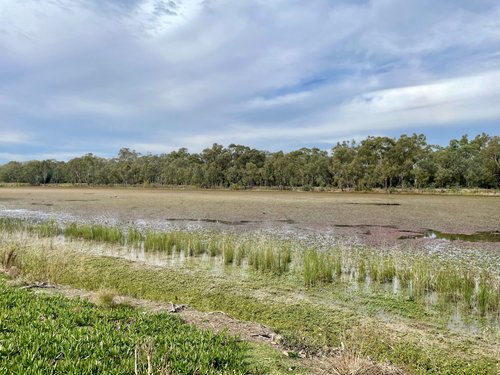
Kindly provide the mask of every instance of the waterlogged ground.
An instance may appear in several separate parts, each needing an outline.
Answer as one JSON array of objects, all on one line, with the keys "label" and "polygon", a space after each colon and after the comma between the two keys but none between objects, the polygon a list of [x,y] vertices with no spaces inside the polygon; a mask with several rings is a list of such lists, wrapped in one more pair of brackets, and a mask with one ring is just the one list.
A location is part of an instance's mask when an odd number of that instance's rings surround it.
[{"label": "waterlogged ground", "polygon": [[[407,366],[416,360],[416,368],[425,368],[425,361],[430,362],[435,370],[447,365],[440,360],[451,353],[461,353],[449,367],[461,372],[469,358],[474,358],[471,373],[495,373],[495,362],[490,361],[500,355],[498,310],[481,318],[457,306],[443,310],[438,295],[429,293],[424,304],[413,302],[400,293],[397,279],[389,284],[370,283],[370,278],[358,283],[356,273],[345,273],[339,283],[311,288],[304,286],[300,256],[294,256],[290,272],[283,276],[262,275],[254,273],[245,262],[240,266],[225,266],[222,259],[205,254],[192,258],[180,253],[172,256],[120,245],[71,240],[62,236],[42,240],[25,232],[0,235],[0,245],[14,243],[30,247],[31,251],[79,254],[61,258],[61,273],[52,267],[46,269],[54,275],[37,276],[38,262],[33,263],[33,278],[43,280],[47,277],[60,283],[90,289],[99,288],[99,282],[108,283],[119,292],[160,301],[178,301],[202,309],[226,311],[243,320],[265,323],[294,337],[306,337],[308,341],[338,344],[337,338],[346,335],[367,335],[363,353],[379,353],[379,359],[394,358]],[[0,217],[18,218],[38,222],[53,220],[63,227],[70,223],[94,223],[145,230],[169,231],[176,230],[234,233],[248,239],[261,235],[290,240],[299,247],[305,244],[319,249],[340,248],[347,252],[362,248],[379,253],[390,253],[410,263],[430,254],[435,262],[447,261],[474,272],[478,278],[485,272],[496,280],[500,277],[500,196],[453,196],[268,192],[190,191],[127,189],[0,188]],[[65,270],[75,266],[85,275],[75,279]],[[142,287],[124,282],[138,277]],[[70,260],[74,257],[82,260],[73,265]],[[387,348],[381,346],[385,341],[393,343]],[[408,348],[419,347],[415,354]],[[350,342],[360,342],[356,336]],[[302,343],[291,343],[294,348]]]},{"label": "waterlogged ground", "polygon": [[[403,237],[416,241],[429,230],[445,233],[470,235],[479,232],[500,232],[500,196],[461,196],[334,193],[182,190],[89,188],[26,188],[0,188],[0,215],[39,218],[53,217],[60,221],[97,221],[108,224],[130,224],[155,227],[159,229],[213,229],[238,232],[263,231],[285,235],[302,234],[320,234],[347,241],[383,246],[392,246],[410,242],[399,240]],[[489,247],[499,249],[499,244]]]},{"label": "waterlogged ground", "polygon": [[[477,319],[457,306],[442,310],[437,296],[429,295],[425,304],[412,302],[399,293],[397,284],[359,283],[348,274],[344,274],[341,281],[310,288],[304,286],[299,268],[300,259],[296,258],[289,273],[282,276],[252,271],[247,264],[225,266],[222,258],[205,256],[187,257],[182,253],[169,256],[164,253],[150,253],[117,245],[68,239],[61,236],[54,238],[40,238],[26,232],[4,233],[0,236],[0,249],[13,243],[25,278],[34,281],[46,281],[95,291],[103,287],[128,295],[175,304],[187,304],[197,310],[208,311],[203,320],[209,325],[213,324],[211,314],[227,314],[242,321],[261,323],[287,338],[280,350],[308,357],[314,367],[325,358],[322,354],[309,356],[309,348],[323,352],[324,348],[335,353],[343,343],[358,350],[382,363],[390,361],[408,368],[420,369],[425,368],[451,373],[496,373],[500,353],[498,315]],[[442,360],[452,354],[457,357],[446,365]],[[417,359],[417,363],[407,362],[413,356]],[[233,321],[235,330],[237,334],[239,323]],[[470,371],[462,371],[470,362]]]},{"label": "waterlogged ground", "polygon": [[317,248],[327,248],[338,245],[344,246],[357,245],[373,247],[381,251],[402,250],[412,253],[426,253],[480,264],[500,276],[500,196],[467,196],[330,193],[213,191],[89,188],[0,188],[0,217],[12,217],[39,221],[52,219],[64,226],[71,222],[100,224],[138,228],[143,231],[150,229],[161,231],[183,230],[194,231],[202,230],[250,235],[263,234],[304,242]]}]

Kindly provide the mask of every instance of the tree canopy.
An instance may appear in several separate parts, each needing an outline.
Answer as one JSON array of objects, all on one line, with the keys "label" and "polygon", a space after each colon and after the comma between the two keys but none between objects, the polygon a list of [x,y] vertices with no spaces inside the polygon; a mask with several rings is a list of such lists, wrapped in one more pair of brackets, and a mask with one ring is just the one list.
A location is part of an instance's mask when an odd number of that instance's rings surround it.
[{"label": "tree canopy", "polygon": [[354,141],[337,143],[329,152],[315,148],[303,148],[289,152],[267,152],[241,145],[231,144],[225,147],[217,143],[199,153],[189,153],[186,148],[160,155],[142,154],[123,147],[115,158],[103,158],[89,153],[66,162],[53,160],[36,160],[25,162],[12,161],[0,167],[0,183],[25,183],[33,185],[65,183],[89,185],[188,185],[208,188],[253,187],[302,188],[306,190],[319,187],[362,190],[378,188],[440,188],[461,187],[500,188],[500,137],[481,134],[472,139],[465,135],[458,139],[452,139],[446,147],[428,144],[424,135],[402,135],[398,138],[382,137],[368,137],[358,143]]}]

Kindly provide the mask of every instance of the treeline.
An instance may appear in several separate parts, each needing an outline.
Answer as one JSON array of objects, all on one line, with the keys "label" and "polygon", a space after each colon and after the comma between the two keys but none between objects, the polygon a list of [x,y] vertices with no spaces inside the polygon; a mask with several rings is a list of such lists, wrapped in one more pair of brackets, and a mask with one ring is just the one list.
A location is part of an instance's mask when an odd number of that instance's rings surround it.
[{"label": "treeline", "polygon": [[67,162],[52,160],[21,162],[12,161],[0,167],[0,183],[27,183],[33,185],[60,183],[95,185],[187,185],[209,188],[220,188],[273,187],[287,189],[299,187],[306,190],[317,187],[364,190],[376,188],[444,188],[463,187],[500,188],[500,137],[483,134],[471,140],[465,135],[460,140],[454,139],[445,147],[429,145],[424,135],[411,135],[403,135],[398,138],[380,137],[369,137],[358,143],[353,141],[339,143],[329,152],[314,148],[303,148],[290,152],[267,152],[240,145],[231,144],[227,147],[217,144],[198,153],[189,153],[185,147],[167,154],[155,155],[142,155],[127,148],[120,149],[117,157],[108,159],[89,154],[72,159]]}]

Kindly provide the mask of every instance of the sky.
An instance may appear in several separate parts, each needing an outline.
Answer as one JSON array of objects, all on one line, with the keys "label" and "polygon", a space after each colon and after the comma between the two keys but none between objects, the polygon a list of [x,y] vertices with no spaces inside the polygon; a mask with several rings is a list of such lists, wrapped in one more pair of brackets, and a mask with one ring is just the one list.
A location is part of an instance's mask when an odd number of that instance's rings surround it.
[{"label": "sky", "polygon": [[215,143],[226,145],[234,143],[271,151],[315,147],[329,151],[339,140],[361,140],[369,135],[397,137],[402,134],[424,133],[430,143],[444,145],[463,134],[500,134],[500,0],[488,0],[123,0],[0,0],[0,164],[12,160],[51,159],[65,160],[88,153],[111,158],[124,146],[142,153],[164,153],[183,147],[195,153]]}]

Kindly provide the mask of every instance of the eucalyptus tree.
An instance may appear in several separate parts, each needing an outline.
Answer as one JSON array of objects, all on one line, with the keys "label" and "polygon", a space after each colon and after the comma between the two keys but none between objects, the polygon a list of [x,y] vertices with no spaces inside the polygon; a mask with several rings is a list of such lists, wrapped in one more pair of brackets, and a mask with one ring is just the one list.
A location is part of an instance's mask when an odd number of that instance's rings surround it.
[{"label": "eucalyptus tree", "polygon": [[22,173],[23,167],[22,163],[15,161],[11,161],[6,164],[1,166],[0,167],[0,181],[8,183],[22,182]]},{"label": "eucalyptus tree", "polygon": [[332,149],[332,154],[330,168],[330,172],[332,176],[334,185],[343,190],[346,189],[352,189],[356,187],[359,177],[358,169],[355,164],[357,157],[357,147],[356,143],[353,139],[350,143],[346,141],[340,142]]},{"label": "eucalyptus tree", "polygon": [[115,164],[115,169],[120,183],[127,186],[128,185],[138,183],[139,181],[138,177],[140,168],[138,161],[140,156],[141,155],[134,150],[130,150],[129,148],[123,148],[119,150],[118,157],[114,160]]},{"label": "eucalyptus tree", "polygon": [[226,177],[226,170],[230,167],[232,158],[230,151],[225,148],[221,145],[214,143],[211,148],[207,148],[202,151],[201,156],[204,166],[204,177],[202,183],[204,187],[226,187],[229,185]]},{"label": "eucalyptus tree", "polygon": [[423,134],[418,135],[414,134],[412,136],[402,135],[396,141],[393,146],[389,151],[387,160],[386,161],[386,170],[389,180],[389,188],[394,184],[403,187],[416,186],[418,183],[417,173],[421,173],[421,171],[417,170],[417,166],[425,159],[428,153],[426,138]]},{"label": "eucalyptus tree", "polygon": [[486,145],[481,151],[481,156],[486,166],[486,170],[488,175],[488,180],[492,182],[488,187],[496,188],[500,187],[500,136],[493,136],[488,140]]},{"label": "eucalyptus tree", "polygon": [[[455,139],[451,140],[448,146],[437,151],[437,158],[438,166],[436,174],[436,181],[440,187],[463,186],[480,186],[484,184],[484,181],[481,181],[481,174],[484,173],[483,166],[478,157],[480,157],[481,150],[485,147],[488,142],[489,137],[484,134],[470,141],[467,135],[462,136],[460,140]],[[473,170],[479,168],[483,171],[478,174]]]},{"label": "eucalyptus tree", "polygon": [[391,181],[392,165],[389,160],[389,156],[395,144],[395,140],[388,137],[372,137],[370,136],[361,142],[358,148],[356,158],[356,168],[358,168],[362,176],[358,181],[358,186],[370,189],[376,187],[382,187],[386,188],[390,185]]},{"label": "eucalyptus tree", "polygon": [[186,148],[181,148],[177,151],[173,151],[169,154],[165,154],[160,157],[160,182],[167,185],[191,185],[196,184],[194,181],[194,173],[195,165],[200,163],[199,158],[190,154]]},{"label": "eucalyptus tree", "polygon": [[227,149],[230,154],[231,158],[229,167],[226,171],[225,176],[228,184],[237,185],[252,186],[260,179],[259,176],[265,162],[266,156],[264,152],[242,145],[230,144]]},{"label": "eucalyptus tree", "polygon": [[93,184],[100,185],[109,183],[108,179],[105,172],[105,167],[108,162],[106,159],[98,157],[90,153],[80,157],[71,159],[65,166],[65,174],[67,181],[76,184],[85,184],[89,185]]},{"label": "eucalyptus tree", "polygon": [[31,161],[22,163],[13,161],[0,167],[0,182],[22,182],[34,185],[67,182],[77,184],[112,184],[135,185],[141,184],[180,185],[192,185],[204,187],[255,186],[267,186],[285,189],[299,187],[309,189],[314,187],[335,186],[341,189],[362,189],[401,187],[475,187],[500,188],[500,137],[483,134],[470,140],[466,135],[459,139],[454,139],[445,147],[428,145],[424,134],[408,136],[403,134],[399,138],[381,137],[368,137],[359,143],[353,141],[339,143],[331,149],[331,156],[326,151],[315,148],[303,148],[289,152],[269,152],[257,150],[244,145],[230,144],[227,148],[216,143],[199,153],[189,153],[185,147],[167,154],[156,155],[150,154],[144,155],[123,147],[115,158],[107,159],[88,154],[72,159],[66,163],[53,160]]}]

